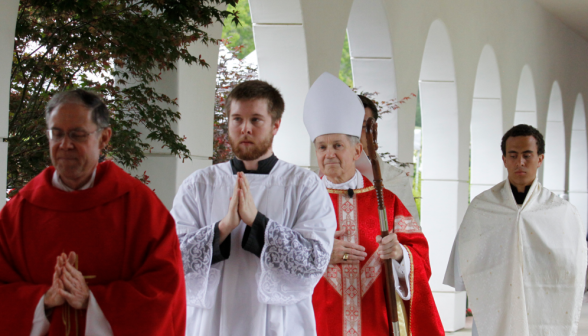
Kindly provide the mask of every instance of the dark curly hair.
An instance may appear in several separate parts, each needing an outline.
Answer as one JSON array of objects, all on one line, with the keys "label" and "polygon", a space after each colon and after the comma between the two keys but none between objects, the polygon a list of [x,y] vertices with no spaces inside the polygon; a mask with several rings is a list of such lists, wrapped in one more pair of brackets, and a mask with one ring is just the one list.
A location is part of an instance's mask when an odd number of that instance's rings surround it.
[{"label": "dark curly hair", "polygon": [[507,139],[511,137],[526,136],[533,136],[535,139],[538,147],[537,154],[541,155],[545,153],[545,144],[543,136],[537,129],[530,125],[520,124],[513,127],[505,133],[502,138],[501,145],[501,149],[504,157],[506,154],[506,143]]},{"label": "dark curly hair", "polygon": [[363,95],[358,95],[358,96],[362,102],[364,108],[368,108],[372,111],[372,115],[376,121],[379,117],[378,109],[374,102],[370,99]]}]

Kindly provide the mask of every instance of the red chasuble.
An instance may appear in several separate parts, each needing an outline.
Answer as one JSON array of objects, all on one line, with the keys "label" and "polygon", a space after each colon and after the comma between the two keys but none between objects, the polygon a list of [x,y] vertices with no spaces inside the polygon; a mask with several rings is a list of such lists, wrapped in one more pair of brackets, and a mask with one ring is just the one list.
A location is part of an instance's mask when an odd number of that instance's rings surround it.
[{"label": "red chasuble", "polygon": [[[105,162],[98,165],[93,188],[69,193],[53,187],[51,181],[55,168],[49,167],[27,184],[0,212],[0,334],[15,336],[30,334],[36,305],[51,285],[57,255],[74,251],[78,254],[78,268],[87,279],[88,285],[110,325],[114,335],[184,335],[186,312],[185,289],[181,256],[173,218],[151,190],[111,162]],[[54,309],[48,335],[83,335],[85,330],[85,312],[63,305]]]},{"label": "red chasuble", "polygon": [[[364,246],[367,254],[366,259],[358,264],[339,264],[335,266],[330,265],[315,289],[313,296],[313,303],[317,326],[318,336],[388,335],[388,326],[385,299],[385,274],[383,264],[376,252],[378,245],[374,239],[380,232],[376,193],[372,183],[364,177],[365,188],[354,190],[354,196],[350,198],[346,190],[328,190],[331,197],[337,218],[338,226],[337,230],[346,229],[347,233],[342,239]],[[407,316],[406,321],[411,336],[428,336],[445,335],[428,282],[431,275],[428,253],[428,244],[418,225],[409,212],[392,192],[384,189],[384,196],[389,225],[393,224],[400,243],[409,251],[412,266],[410,277],[412,297],[409,301],[403,301]]]}]

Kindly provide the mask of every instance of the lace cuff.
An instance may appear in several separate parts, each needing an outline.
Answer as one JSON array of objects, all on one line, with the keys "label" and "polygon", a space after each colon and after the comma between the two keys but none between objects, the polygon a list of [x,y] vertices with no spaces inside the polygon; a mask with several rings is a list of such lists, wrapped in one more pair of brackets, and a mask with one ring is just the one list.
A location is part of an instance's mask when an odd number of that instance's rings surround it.
[{"label": "lace cuff", "polygon": [[246,227],[243,237],[242,244],[243,249],[250,252],[254,254],[258,257],[262,257],[261,256],[262,251],[265,244],[265,231],[268,224],[269,220],[265,215],[258,211],[255,219],[252,225]]},{"label": "lace cuff", "polygon": [[181,234],[178,237],[180,241],[180,246],[185,276],[187,300],[187,305],[202,308],[211,308],[213,303],[214,294],[219,283],[221,270],[211,267],[214,233],[214,226],[207,226],[197,231]]},{"label": "lace cuff", "polygon": [[330,255],[318,240],[306,238],[298,232],[270,220],[265,233],[265,244],[261,257],[261,274],[259,278],[258,297],[260,301],[268,304],[285,305],[293,304],[312,295],[314,288],[328,266]]}]

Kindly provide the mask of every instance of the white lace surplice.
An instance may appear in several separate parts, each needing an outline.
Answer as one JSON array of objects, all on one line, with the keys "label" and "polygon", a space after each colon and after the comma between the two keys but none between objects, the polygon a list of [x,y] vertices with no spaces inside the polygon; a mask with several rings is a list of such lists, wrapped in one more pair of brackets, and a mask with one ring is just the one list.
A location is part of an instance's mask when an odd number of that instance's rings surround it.
[{"label": "white lace surplice", "polygon": [[187,335],[316,335],[311,298],[314,287],[326,269],[332,248],[336,219],[328,194],[316,174],[279,160],[269,175],[246,174],[258,210],[270,219],[265,232],[265,244],[260,258],[240,246],[246,226],[243,222],[231,233],[230,257],[211,266],[214,225],[226,215],[236,178],[228,162],[197,171],[185,180],[175,198],[172,214],[176,221],[183,256],[188,300]]}]

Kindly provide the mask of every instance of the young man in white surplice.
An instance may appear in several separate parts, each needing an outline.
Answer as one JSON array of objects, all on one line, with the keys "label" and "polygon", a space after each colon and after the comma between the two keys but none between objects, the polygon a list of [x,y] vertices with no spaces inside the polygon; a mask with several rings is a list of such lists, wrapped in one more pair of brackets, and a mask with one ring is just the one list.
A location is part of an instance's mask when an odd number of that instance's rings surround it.
[{"label": "young man in white surplice", "polygon": [[328,266],[337,222],[327,192],[316,174],[280,160],[273,154],[272,142],[281,124],[284,102],[278,90],[265,82],[256,80],[241,83],[233,89],[226,102],[226,112],[229,122],[229,140],[235,157],[229,161],[196,171],[183,182],[175,198],[171,213],[176,221],[186,276],[188,309],[186,335],[255,336],[272,335],[316,335],[316,329],[311,299],[314,287]]},{"label": "young man in white surplice", "polygon": [[466,290],[474,317],[473,335],[488,336],[516,335],[521,336],[576,336],[582,303],[586,272],[587,252],[585,228],[575,207],[542,186],[537,179],[537,171],[544,159],[544,138],[538,130],[528,125],[516,125],[503,136],[501,145],[504,165],[508,171],[508,179],[479,195],[472,201],[463,220],[455,241],[445,277],[444,283],[461,291]]}]

